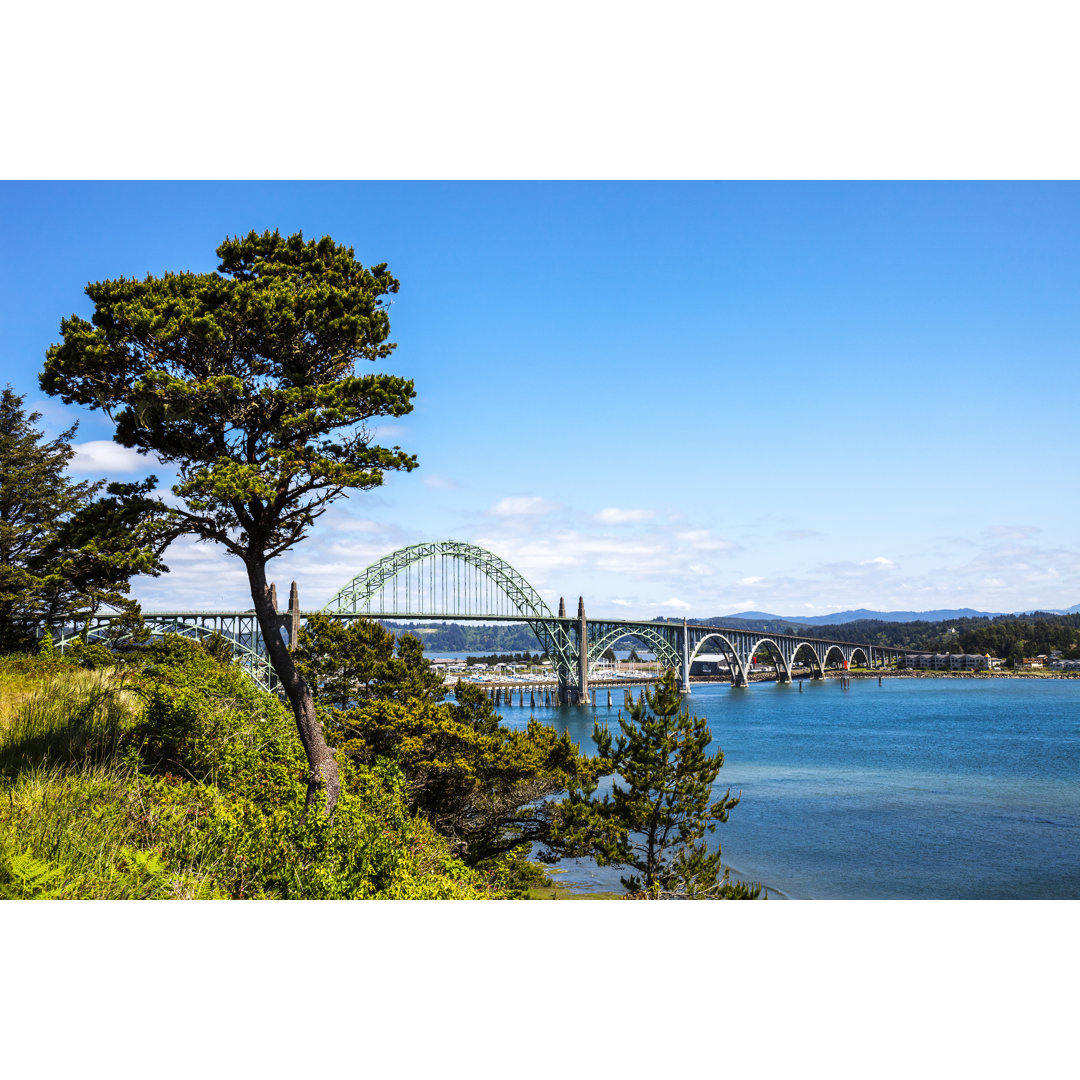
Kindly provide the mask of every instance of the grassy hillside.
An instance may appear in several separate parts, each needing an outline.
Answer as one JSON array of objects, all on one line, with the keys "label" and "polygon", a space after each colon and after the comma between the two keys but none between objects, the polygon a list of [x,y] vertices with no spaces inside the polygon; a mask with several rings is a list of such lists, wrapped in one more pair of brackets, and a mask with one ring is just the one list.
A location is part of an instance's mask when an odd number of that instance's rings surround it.
[{"label": "grassy hillside", "polygon": [[383,762],[373,767],[344,762],[341,795],[332,823],[316,811],[304,816],[306,761],[291,717],[274,697],[257,690],[235,667],[218,662],[197,644],[168,638],[151,649],[135,667],[86,670],[58,660],[21,657],[0,660],[0,898],[474,898],[498,895],[485,878],[464,866],[426,822],[406,810],[401,773]]}]

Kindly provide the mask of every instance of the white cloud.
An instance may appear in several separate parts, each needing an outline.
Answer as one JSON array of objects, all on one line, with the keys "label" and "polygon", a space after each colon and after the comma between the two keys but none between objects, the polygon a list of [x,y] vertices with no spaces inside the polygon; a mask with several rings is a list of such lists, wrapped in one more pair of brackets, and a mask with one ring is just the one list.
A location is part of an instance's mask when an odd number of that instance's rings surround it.
[{"label": "white cloud", "polygon": [[153,454],[141,455],[135,449],[122,446],[110,440],[94,440],[72,445],[75,455],[68,466],[69,472],[85,474],[102,474],[107,475],[144,473],[161,466],[160,460]]},{"label": "white cloud", "polygon": [[672,597],[664,601],[651,603],[653,604],[647,605],[654,608],[674,608],[682,610],[689,610],[692,605],[676,597]]},{"label": "white cloud", "polygon": [[986,527],[983,531],[984,536],[1001,539],[1024,540],[1042,531],[1039,527],[1023,525],[1015,526],[998,525]]},{"label": "white cloud", "polygon": [[450,478],[435,474],[429,474],[422,477],[422,482],[429,488],[436,490],[453,490],[458,488],[458,482]]},{"label": "white cloud", "polygon": [[655,510],[649,509],[624,509],[611,507],[602,509],[594,515],[594,520],[602,524],[619,524],[648,521],[654,518],[656,514]]},{"label": "white cloud", "polygon": [[877,567],[885,569],[895,568],[896,564],[891,560],[880,556],[862,561],[858,565]]},{"label": "white cloud", "polygon": [[520,496],[518,497],[507,497],[502,499],[488,510],[489,515],[501,517],[508,517],[520,515],[532,515],[552,512],[557,509],[557,505],[539,496]]},{"label": "white cloud", "polygon": [[759,585],[763,582],[764,578],[753,576],[755,577],[744,577],[736,582],[737,585],[750,586],[754,586]]},{"label": "white cloud", "polygon": [[349,533],[356,532],[374,534],[384,534],[395,530],[372,520],[353,517],[347,514],[329,512],[324,517],[321,525],[335,532],[342,532]]},{"label": "white cloud", "polygon": [[675,534],[677,538],[683,541],[695,550],[704,551],[729,551],[738,549],[738,545],[735,541],[724,539],[714,538],[708,529],[698,529],[680,532]]},{"label": "white cloud", "polygon": [[365,429],[373,443],[385,443],[401,439],[409,433],[408,426],[392,423],[386,423]]}]

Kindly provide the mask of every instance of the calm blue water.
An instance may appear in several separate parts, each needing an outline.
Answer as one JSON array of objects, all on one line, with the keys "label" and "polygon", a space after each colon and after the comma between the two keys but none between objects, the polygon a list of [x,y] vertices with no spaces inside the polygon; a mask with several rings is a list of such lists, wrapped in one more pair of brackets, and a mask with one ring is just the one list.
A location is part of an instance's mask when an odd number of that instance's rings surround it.
[{"label": "calm blue water", "polygon": [[[788,687],[762,682],[740,691],[721,684],[697,685],[689,699],[692,712],[707,715],[716,745],[726,753],[717,794],[729,787],[743,799],[715,834],[727,863],[741,876],[792,898],[1080,899],[1080,680],[890,679],[853,681],[847,691],[837,681]],[[506,723],[522,727],[530,714],[566,730],[590,753],[593,717],[610,717],[615,729],[618,709],[607,710],[604,689],[598,708],[500,708]],[[617,889],[621,871],[578,860],[558,864],[569,872],[560,877],[584,889]]]}]

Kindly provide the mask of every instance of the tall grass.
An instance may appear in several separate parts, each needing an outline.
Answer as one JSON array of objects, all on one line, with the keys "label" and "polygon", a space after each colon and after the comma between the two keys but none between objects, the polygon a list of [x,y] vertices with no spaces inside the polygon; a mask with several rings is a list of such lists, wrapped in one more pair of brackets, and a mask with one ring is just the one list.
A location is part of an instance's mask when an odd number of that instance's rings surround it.
[{"label": "tall grass", "polygon": [[[189,875],[170,873],[158,853],[147,847],[138,780],[129,770],[115,762],[83,766],[78,771],[55,764],[26,769],[9,786],[0,805],[0,898],[46,896],[58,898],[103,899],[169,898],[198,895],[198,881],[188,880]],[[43,894],[34,891],[34,880],[48,880],[49,890]]]},{"label": "tall grass", "polygon": [[18,709],[6,731],[0,733],[0,772],[12,776],[25,769],[47,764],[82,767],[109,763],[115,759],[122,733],[134,724],[141,706],[139,699],[125,687],[120,676],[112,670],[69,669],[60,672],[49,684],[33,693]]},{"label": "tall grass", "polygon": [[159,859],[141,847],[138,777],[118,756],[122,733],[134,725],[142,705],[114,670],[63,669],[21,704],[6,731],[0,732],[0,772],[8,778],[0,797],[0,897],[38,896],[118,899],[176,895]]},{"label": "tall grass", "polygon": [[20,706],[38,690],[49,682],[65,665],[59,657],[49,659],[29,654],[11,654],[0,657],[0,733],[15,716]]}]

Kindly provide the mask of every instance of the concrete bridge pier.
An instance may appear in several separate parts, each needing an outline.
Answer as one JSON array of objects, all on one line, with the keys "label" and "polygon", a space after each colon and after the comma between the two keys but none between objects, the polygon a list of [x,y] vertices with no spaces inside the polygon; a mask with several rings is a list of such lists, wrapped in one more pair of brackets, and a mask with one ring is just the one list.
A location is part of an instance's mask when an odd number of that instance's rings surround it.
[{"label": "concrete bridge pier", "polygon": [[689,637],[687,621],[684,617],[681,638],[681,692],[685,695],[689,695],[691,691],[690,678]]},{"label": "concrete bridge pier", "polygon": [[579,703],[586,705],[590,703],[590,699],[588,683],[588,649],[587,626],[583,598],[579,595],[578,620],[579,643],[578,652],[578,680],[577,691]]},{"label": "concrete bridge pier", "polygon": [[288,644],[290,649],[294,649],[297,645],[301,621],[301,615],[297,584],[294,580],[291,585],[288,614]]}]

